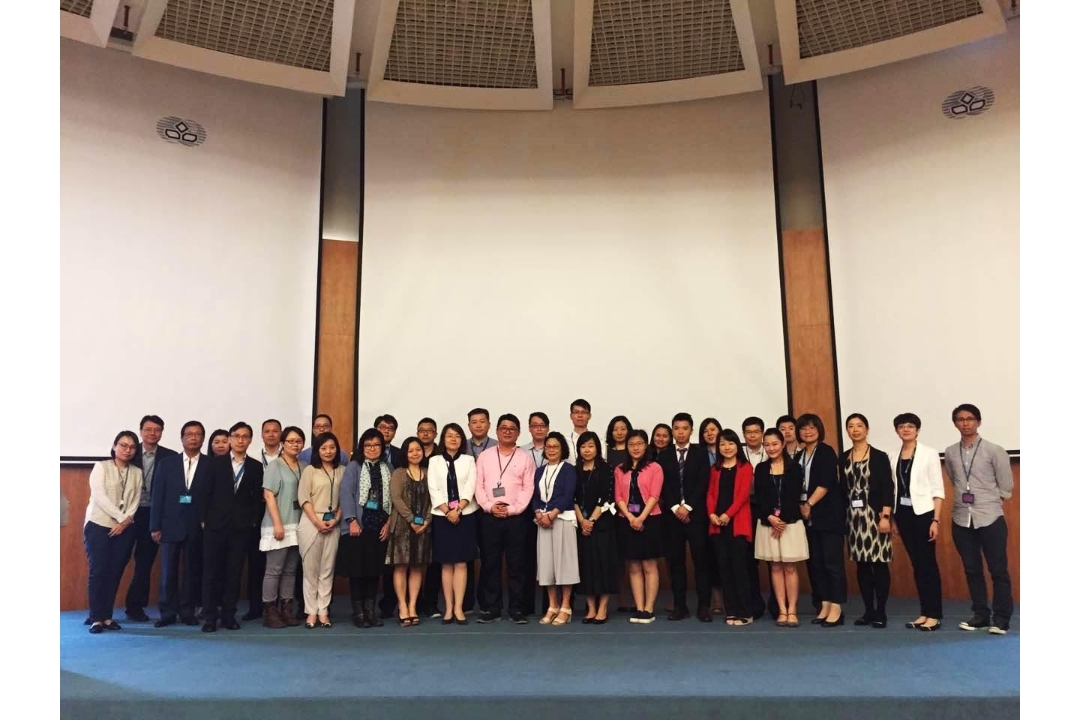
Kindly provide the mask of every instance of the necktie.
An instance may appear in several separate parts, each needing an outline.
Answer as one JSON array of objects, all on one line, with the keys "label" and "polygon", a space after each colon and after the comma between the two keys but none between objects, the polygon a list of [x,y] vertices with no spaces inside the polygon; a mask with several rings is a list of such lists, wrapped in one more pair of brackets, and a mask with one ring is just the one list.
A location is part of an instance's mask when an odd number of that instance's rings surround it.
[{"label": "necktie", "polygon": [[683,481],[684,475],[685,459],[687,448],[678,449],[679,456],[678,460],[679,466],[680,490],[680,501],[684,501],[684,492]]},{"label": "necktie", "polygon": [[187,469],[185,473],[186,488],[190,490],[192,478],[192,460],[189,456],[187,459]]}]

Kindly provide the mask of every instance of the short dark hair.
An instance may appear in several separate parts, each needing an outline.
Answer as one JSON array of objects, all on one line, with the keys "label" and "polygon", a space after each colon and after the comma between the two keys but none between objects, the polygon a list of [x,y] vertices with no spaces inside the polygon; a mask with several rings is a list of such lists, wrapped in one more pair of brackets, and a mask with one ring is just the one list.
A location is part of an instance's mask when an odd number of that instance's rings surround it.
[{"label": "short dark hair", "polygon": [[380,415],[376,416],[374,420],[373,419],[372,427],[377,427],[382,421],[384,416],[380,414]]},{"label": "short dark hair", "polygon": [[148,421],[158,425],[164,429],[165,424],[162,418],[157,415],[151,414],[149,415],[144,415],[140,421],[139,426],[140,432]]},{"label": "short dark hair", "polygon": [[718,420],[712,417],[708,417],[701,422],[698,435],[698,442],[703,445],[705,444],[704,435],[707,427],[711,424],[716,425],[718,432],[717,444],[719,441],[719,433],[722,433],[724,429]]},{"label": "short dark hair", "polygon": [[[655,460],[655,450],[644,430],[638,429],[628,432],[627,441],[628,446],[631,439],[636,438],[643,439],[646,443],[646,449],[639,466],[639,470],[645,467]],[[631,472],[633,469],[633,461],[628,452],[626,459],[621,467],[624,472]],[[659,425],[654,429],[654,433],[657,428],[662,427]]]},{"label": "short dark hair", "polygon": [[461,441],[457,453],[450,459],[456,459],[461,453],[465,451],[465,446],[468,436],[461,426],[457,423],[451,422],[443,426],[438,443],[437,449],[440,454],[446,455],[445,439],[448,431],[453,431],[458,435]]},{"label": "short dark hair", "polygon": [[133,431],[127,430],[119,432],[114,439],[110,451],[110,457],[115,459],[115,447],[121,438],[125,437],[129,438],[134,445],[138,446],[141,441]]},{"label": "short dark hair", "polygon": [[329,425],[333,426],[333,422],[332,417],[325,413],[316,414],[312,420],[312,425],[320,418],[325,418]]},{"label": "short dark hair", "polygon": [[550,420],[546,413],[540,411],[536,411],[529,414],[529,419],[530,425],[533,418],[539,418],[543,422],[545,426],[550,426]]},{"label": "short dark hair", "polygon": [[306,436],[303,430],[296,426],[288,426],[284,428],[283,427],[281,436],[283,444],[291,432],[299,435],[302,442],[306,442]]},{"label": "short dark hair", "polygon": [[909,423],[914,425],[917,430],[921,429],[921,419],[916,414],[909,412],[905,412],[896,416],[893,421],[894,430],[898,428],[900,424],[905,424]]},{"label": "short dark hair", "polygon": [[335,434],[331,432],[327,432],[319,435],[313,438],[311,458],[313,465],[322,461],[319,454],[320,448],[328,442],[333,441],[337,450],[331,462],[333,468],[339,467],[341,460],[341,449],[340,444]]},{"label": "short dark hair", "polygon": [[467,413],[467,417],[470,421],[474,415],[483,415],[486,420],[490,421],[490,414],[488,410],[484,408],[476,407],[478,408],[474,408]]},{"label": "short dark hair", "polygon": [[965,411],[971,413],[977,421],[982,422],[981,413],[978,407],[969,403],[963,403],[956,407],[952,412],[952,419],[954,423],[957,415]]},{"label": "short dark hair", "polygon": [[859,419],[869,430],[870,425],[867,419],[863,414],[857,412],[849,415],[845,420],[845,427],[854,419]]},{"label": "short dark hair", "polygon": [[376,418],[374,425],[376,427],[381,423],[385,422],[386,423],[393,426],[394,430],[397,430],[399,424],[397,420],[393,415],[389,414],[384,414]]},{"label": "short dark hair", "polygon": [[241,421],[233,424],[229,429],[229,434],[231,435],[241,429],[246,429],[253,437],[253,428],[245,422]]},{"label": "short dark hair", "polygon": [[721,468],[723,460],[719,452],[719,446],[720,442],[725,441],[735,444],[737,448],[736,459],[737,465],[742,465],[748,463],[748,459],[746,455],[738,435],[734,430],[729,429],[725,429],[720,432],[717,442],[717,450],[716,467]]},{"label": "short dark hair", "polygon": [[520,422],[516,415],[512,413],[505,413],[499,417],[496,425],[496,429],[505,420],[513,423],[520,432]]},{"label": "short dark hair", "polygon": [[193,427],[198,427],[202,433],[204,437],[206,433],[205,428],[202,423],[196,420],[190,420],[185,422],[181,429],[181,437],[182,439],[188,428]]},{"label": "short dark hair", "polygon": [[692,430],[694,423],[692,416],[686,412],[679,412],[674,415],[671,423],[672,427],[678,422],[683,421],[688,422]]},{"label": "short dark hair", "polygon": [[436,422],[433,418],[429,417],[425,417],[418,421],[417,426],[418,430],[420,426],[427,424],[431,424],[437,428],[438,426]]},{"label": "short dark hair", "polygon": [[554,439],[559,443],[561,449],[560,452],[560,460],[565,460],[569,458],[570,452],[569,445],[565,437],[562,433],[556,431],[548,434],[545,439],[545,446],[548,441]]},{"label": "short dark hair", "polygon": [[[629,419],[623,415],[617,415],[610,420],[606,432],[606,446],[609,451],[614,447],[615,441],[613,435],[615,423],[622,422],[627,426],[628,438],[630,433],[634,429]],[[586,433],[581,436],[587,435],[589,433]],[[580,444],[580,437],[579,439],[579,446]]]},{"label": "short dark hair", "polygon": [[[362,433],[352,454],[351,460],[358,463],[362,463],[365,461],[363,451],[363,445],[369,440],[377,440],[380,445],[380,460],[386,448],[384,439],[381,432],[374,428],[369,428]],[[315,454],[313,447],[313,458]]]},{"label": "short dark hair", "polygon": [[587,412],[591,414],[591,404],[586,400],[582,398],[578,398],[570,404],[570,409],[572,413],[574,407],[581,407]]},{"label": "short dark hair", "polygon": [[270,423],[274,423],[278,425],[279,429],[282,429],[282,425],[280,421],[271,417],[270,419],[264,420],[261,426],[261,430],[265,430],[266,425]]},{"label": "short dark hair", "polygon": [[796,418],[789,414],[784,414],[777,418],[776,422],[774,427],[779,429],[780,425],[786,423],[797,424]]},{"label": "short dark hair", "polygon": [[754,416],[750,416],[743,421],[741,427],[744,433],[749,426],[758,425],[763,432],[765,429],[765,423],[760,417]]},{"label": "short dark hair", "polygon": [[594,461],[598,465],[604,461],[601,452],[602,447],[599,436],[596,432],[589,430],[579,436],[576,443],[576,451],[577,456],[576,465],[580,469],[583,465],[584,461],[581,456],[581,449],[586,442],[592,442],[596,445],[597,451],[597,456]]},{"label": "short dark hair", "polygon": [[823,445],[826,440],[826,434],[823,422],[818,415],[811,413],[804,413],[796,420],[796,432],[800,433],[803,428],[809,425],[813,425],[819,434],[818,443]]}]

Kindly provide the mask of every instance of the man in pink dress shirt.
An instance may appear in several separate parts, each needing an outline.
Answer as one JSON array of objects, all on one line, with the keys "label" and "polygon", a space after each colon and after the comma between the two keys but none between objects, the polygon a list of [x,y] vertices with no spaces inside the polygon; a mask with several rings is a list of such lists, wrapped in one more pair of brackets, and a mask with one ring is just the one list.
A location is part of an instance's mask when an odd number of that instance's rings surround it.
[{"label": "man in pink dress shirt", "polygon": [[529,452],[516,447],[520,432],[520,422],[514,414],[503,414],[497,422],[497,445],[482,452],[477,459],[477,476],[475,499],[482,509],[480,538],[481,560],[478,599],[482,613],[477,622],[486,624],[497,621],[502,616],[502,564],[505,556],[508,576],[508,610],[511,620],[517,624],[526,624],[525,608],[528,583],[526,576],[526,552],[535,552],[535,547],[528,547],[528,525],[532,520],[528,510],[534,491],[535,464]]}]

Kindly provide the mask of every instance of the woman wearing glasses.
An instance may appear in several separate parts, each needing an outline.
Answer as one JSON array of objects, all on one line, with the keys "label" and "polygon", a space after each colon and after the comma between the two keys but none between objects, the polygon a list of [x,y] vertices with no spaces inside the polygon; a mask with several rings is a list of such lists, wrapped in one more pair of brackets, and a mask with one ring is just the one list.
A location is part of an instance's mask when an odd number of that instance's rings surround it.
[{"label": "woman wearing glasses", "polygon": [[113,620],[113,606],[122,575],[132,551],[136,534],[131,528],[138,505],[143,482],[142,471],[131,463],[140,440],[132,431],[122,431],[114,439],[110,459],[96,463],[89,477],[90,498],[85,517],[84,530],[84,543],[89,567],[88,594],[90,609],[90,634],[99,634],[106,630],[120,630],[120,625]]},{"label": "woman wearing glasses", "polygon": [[536,469],[534,477],[535,488],[531,504],[538,531],[536,550],[538,583],[547,589],[548,609],[540,624],[566,625],[572,618],[571,590],[580,580],[578,561],[576,530],[577,522],[574,511],[574,494],[576,483],[576,474],[573,466],[566,462],[570,454],[569,447],[562,433],[554,432],[546,436],[544,453],[546,464]]},{"label": "woman wearing glasses", "polygon": [[383,460],[385,441],[378,429],[370,428],[363,433],[343,478],[342,489],[342,509],[344,520],[341,530],[341,544],[337,561],[337,573],[349,578],[353,623],[358,629],[383,626],[375,607],[375,599],[379,581],[385,569],[392,508],[390,466]]},{"label": "woman wearing glasses", "polygon": [[304,433],[299,427],[289,426],[282,431],[282,453],[269,463],[264,472],[263,491],[266,507],[261,527],[260,550],[266,553],[266,564],[262,592],[264,607],[263,618],[265,627],[276,628],[300,625],[293,608],[299,555],[297,530],[302,514],[298,501],[300,479],[308,465],[297,458],[307,440]]},{"label": "woman wearing glasses", "polygon": [[312,445],[312,464],[303,470],[298,486],[297,498],[303,513],[299,521],[297,531],[299,550],[303,560],[303,588],[308,630],[316,627],[331,628],[328,609],[332,593],[335,557],[338,546],[338,528],[341,518],[340,499],[344,470],[341,466],[339,444],[334,433],[324,433],[314,439]]},{"label": "woman wearing glasses", "polygon": [[627,561],[632,593],[636,607],[630,618],[630,623],[647,624],[655,621],[655,602],[659,585],[657,559],[664,556],[664,540],[659,503],[663,481],[663,472],[655,461],[644,430],[631,431],[627,441],[628,461],[615,470],[615,500],[619,515],[617,528],[621,556]]}]

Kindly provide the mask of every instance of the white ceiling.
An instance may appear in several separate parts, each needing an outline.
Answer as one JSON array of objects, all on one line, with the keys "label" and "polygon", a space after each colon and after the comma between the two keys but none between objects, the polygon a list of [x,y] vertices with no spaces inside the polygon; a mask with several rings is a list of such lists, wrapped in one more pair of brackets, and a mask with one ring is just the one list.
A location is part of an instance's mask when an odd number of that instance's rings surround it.
[{"label": "white ceiling", "polygon": [[[215,74],[326,95],[343,95],[348,83],[365,83],[373,100],[483,109],[550,109],[556,100],[572,98],[575,108],[649,104],[752,91],[763,87],[763,75],[781,70],[789,84],[849,72],[932,52],[1003,32],[1005,20],[1020,13],[1014,0],[61,0],[61,35],[100,46],[124,47],[138,56]],[[110,38],[111,28],[124,28],[125,5],[133,43]]]}]

